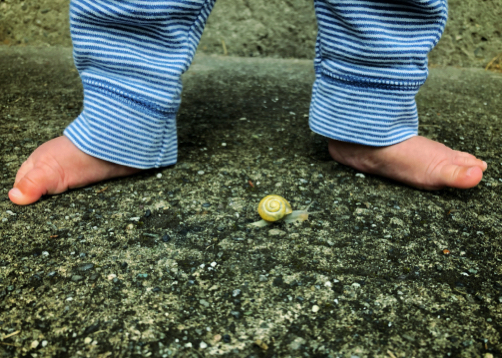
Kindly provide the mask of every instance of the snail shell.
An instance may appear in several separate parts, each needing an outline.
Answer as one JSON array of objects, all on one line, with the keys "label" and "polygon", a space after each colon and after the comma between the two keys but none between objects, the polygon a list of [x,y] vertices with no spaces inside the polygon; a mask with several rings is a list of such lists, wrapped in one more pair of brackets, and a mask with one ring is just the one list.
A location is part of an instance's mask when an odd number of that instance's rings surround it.
[{"label": "snail shell", "polygon": [[288,201],[282,197],[278,195],[268,195],[259,202],[258,208],[258,212],[262,219],[266,221],[271,222],[277,221],[283,218],[287,215],[292,213],[293,211]]}]

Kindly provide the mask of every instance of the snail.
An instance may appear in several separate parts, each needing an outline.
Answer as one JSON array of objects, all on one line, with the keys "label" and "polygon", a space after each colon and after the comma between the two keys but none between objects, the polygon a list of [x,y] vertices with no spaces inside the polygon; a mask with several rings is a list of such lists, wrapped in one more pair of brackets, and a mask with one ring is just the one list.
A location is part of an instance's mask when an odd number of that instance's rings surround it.
[{"label": "snail", "polygon": [[290,204],[287,200],[282,197],[278,195],[268,195],[262,199],[258,205],[258,212],[261,218],[266,221],[270,222],[274,222],[279,220],[292,213],[293,211]]},{"label": "snail", "polygon": [[258,208],[258,212],[262,220],[249,224],[252,226],[263,227],[271,224],[276,221],[282,220],[287,223],[291,223],[299,220],[300,222],[308,220],[309,214],[313,214],[315,212],[307,212],[311,204],[302,210],[297,210],[293,211],[289,201],[278,195],[268,195],[260,201]]}]

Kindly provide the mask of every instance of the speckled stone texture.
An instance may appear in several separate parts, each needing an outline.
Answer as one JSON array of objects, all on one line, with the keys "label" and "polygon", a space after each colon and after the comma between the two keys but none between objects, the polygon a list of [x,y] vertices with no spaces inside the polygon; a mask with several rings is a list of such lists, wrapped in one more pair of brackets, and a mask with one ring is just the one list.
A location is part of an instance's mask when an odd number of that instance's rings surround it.
[{"label": "speckled stone texture", "polygon": [[[482,183],[472,190],[419,191],[336,164],[327,153],[327,140],[308,131],[307,119],[313,74],[310,60],[254,59],[199,55],[184,78],[185,90],[178,121],[180,152],[179,164],[49,197],[25,208],[12,205],[6,196],[19,166],[38,145],[61,134],[64,127],[79,113],[83,92],[68,49],[52,48],[0,48],[0,273],[0,357],[240,357],[322,357],[328,358],[401,357],[502,357],[502,206],[500,192],[502,185],[502,75],[478,69],[434,68],[417,98],[421,117],[420,134],[474,154],[489,163]],[[292,224],[279,223],[265,228],[251,228],[247,225],[259,219],[255,206],[268,193],[283,195],[298,210],[312,203],[310,221]]]},{"label": "speckled stone texture", "polygon": [[[316,24],[312,0],[218,0],[201,41],[199,49],[207,53],[236,55],[248,57],[263,56],[287,58],[313,58]],[[467,0],[453,0],[449,2],[450,8],[449,19],[444,36],[437,47],[430,55],[431,63],[438,65],[451,65],[467,67],[485,67],[491,59],[502,52],[502,0]],[[44,46],[49,45],[71,46],[68,27],[68,0],[42,0],[38,1],[0,0],[0,44]]]}]

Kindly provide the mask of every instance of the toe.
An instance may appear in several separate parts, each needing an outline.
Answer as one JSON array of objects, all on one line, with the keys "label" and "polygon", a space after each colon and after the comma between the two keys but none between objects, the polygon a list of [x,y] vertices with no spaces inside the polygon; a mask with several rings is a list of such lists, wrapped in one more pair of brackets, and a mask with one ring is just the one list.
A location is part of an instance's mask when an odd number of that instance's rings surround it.
[{"label": "toe", "polygon": [[440,171],[440,175],[441,179],[446,186],[463,189],[471,188],[477,185],[481,181],[483,174],[483,170],[478,166],[473,166],[469,167],[449,164],[442,167]]},{"label": "toe", "polygon": [[480,160],[473,156],[459,155],[458,157],[457,155],[453,161],[453,164],[464,167],[478,167],[483,171],[487,170],[486,169],[486,163],[481,160]]},{"label": "toe", "polygon": [[22,164],[17,173],[15,178],[15,182],[14,185],[16,185],[33,167],[33,163],[32,165],[31,161],[27,160]]},{"label": "toe", "polygon": [[19,205],[27,205],[35,202],[39,200],[41,196],[47,193],[53,185],[54,178],[51,178],[46,171],[40,168],[33,168],[15,183],[14,188],[10,190],[9,197],[12,202]]}]

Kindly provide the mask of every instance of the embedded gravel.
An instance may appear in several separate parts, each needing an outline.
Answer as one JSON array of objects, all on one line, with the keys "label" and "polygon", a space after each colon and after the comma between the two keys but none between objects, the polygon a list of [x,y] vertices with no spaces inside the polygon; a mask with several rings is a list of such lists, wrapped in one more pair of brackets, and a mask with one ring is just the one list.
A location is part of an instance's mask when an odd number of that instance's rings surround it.
[{"label": "embedded gravel", "polygon": [[[502,75],[480,70],[436,67],[418,97],[421,134],[483,158],[490,166],[479,186],[469,190],[418,191],[382,178],[360,174],[329,159],[326,140],[308,130],[308,111],[313,73],[311,61],[198,56],[184,78],[185,90],[179,118],[179,164],[45,198],[30,207],[15,206],[6,198],[20,164],[38,145],[61,134],[65,126],[79,113],[82,101],[81,86],[68,49],[0,48],[0,184],[0,356],[65,357],[196,357],[214,355],[229,357],[496,357],[502,355],[501,187],[502,183],[501,97]],[[282,195],[298,210],[312,203],[310,221],[293,224],[279,223],[267,228],[248,228],[248,224],[259,219],[255,208],[261,197],[271,193]]]}]

